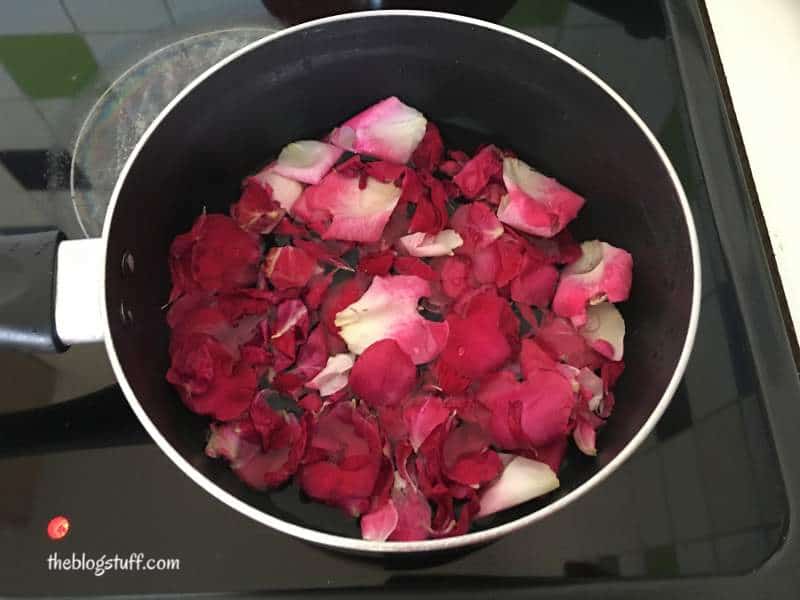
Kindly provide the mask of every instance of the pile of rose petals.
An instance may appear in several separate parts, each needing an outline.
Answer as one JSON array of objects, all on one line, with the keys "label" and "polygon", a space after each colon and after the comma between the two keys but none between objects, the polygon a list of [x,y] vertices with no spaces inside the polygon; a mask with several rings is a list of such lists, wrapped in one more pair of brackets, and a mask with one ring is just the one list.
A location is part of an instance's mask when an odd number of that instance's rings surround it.
[{"label": "pile of rose petals", "polygon": [[189,409],[213,419],[206,454],[224,458],[245,484],[261,490],[283,485],[292,477],[307,496],[359,516],[364,539],[406,541],[467,533],[471,521],[553,491],[570,436],[583,454],[596,454],[595,434],[614,408],[613,388],[623,369],[624,322],[614,303],[628,299],[633,259],[626,251],[598,240],[577,244],[565,228],[585,204],[582,197],[527,165],[508,150],[486,144],[473,154],[445,149],[437,127],[416,110],[392,96],[336,127],[323,141],[301,140],[285,146],[275,161],[244,181],[242,195],[226,215],[204,213],[172,243],[169,260],[173,283],[167,320],[171,330],[169,380]]}]

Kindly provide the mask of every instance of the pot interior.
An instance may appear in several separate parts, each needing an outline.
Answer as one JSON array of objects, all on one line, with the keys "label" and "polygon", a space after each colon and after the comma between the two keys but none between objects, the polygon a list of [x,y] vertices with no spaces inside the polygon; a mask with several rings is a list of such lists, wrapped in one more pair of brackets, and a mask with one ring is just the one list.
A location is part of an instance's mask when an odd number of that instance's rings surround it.
[{"label": "pot interior", "polygon": [[[203,456],[208,420],[189,413],[164,377],[168,367],[168,332],[163,307],[169,294],[168,247],[176,234],[186,231],[201,211],[223,212],[238,198],[241,179],[263,165],[289,141],[319,137],[336,124],[382,98],[395,94],[439,125],[447,146],[470,150],[487,141],[512,149],[525,161],[585,196],[588,203],[571,228],[578,239],[598,238],[629,250],[635,259],[632,299],[620,306],[627,325],[626,347],[627,369],[618,387],[616,410],[598,437],[599,456],[591,459],[571,450],[560,474],[561,488],[555,493],[474,524],[480,530],[521,518],[581,485],[622,450],[660,402],[681,355],[691,312],[693,272],[688,230],[677,191],[654,147],[626,112],[594,82],[546,50],[518,38],[467,22],[428,16],[374,15],[313,25],[257,46],[205,79],[165,117],[136,157],[122,186],[111,221],[106,271],[108,312],[114,346],[124,375],[144,410],[172,447],[202,474],[253,507],[291,523],[334,534],[359,538],[358,522],[330,508],[303,499],[293,486],[266,494],[250,491],[223,464]],[[135,257],[135,273],[124,276],[119,266],[126,250]],[[120,306],[131,312],[131,322],[122,323]]]}]

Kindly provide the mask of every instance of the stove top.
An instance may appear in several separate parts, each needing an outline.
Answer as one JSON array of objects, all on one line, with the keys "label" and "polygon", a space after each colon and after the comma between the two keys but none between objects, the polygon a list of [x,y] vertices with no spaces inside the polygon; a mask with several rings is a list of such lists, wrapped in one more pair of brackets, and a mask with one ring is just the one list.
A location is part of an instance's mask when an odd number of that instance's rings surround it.
[{"label": "stove top", "polygon": [[[800,420],[800,386],[765,240],[725,98],[701,6],[692,1],[618,3],[584,0],[482,2],[469,13],[528,33],[571,55],[604,78],[631,103],[663,143],[683,182],[696,218],[703,262],[704,291],[696,345],[682,385],[656,431],[636,455],[597,489],[548,519],[486,546],[459,554],[373,560],[314,547],[251,522],[198,489],[150,441],[117,388],[101,346],[75,348],[61,357],[0,353],[0,383],[5,391],[0,421],[0,573],[0,594],[46,595],[267,592],[277,596],[316,593],[335,597],[372,596],[381,588],[394,595],[477,594],[614,597],[753,596],[797,597],[800,557],[791,517],[800,482],[795,426]],[[138,136],[166,102],[207,65],[259,36],[294,22],[352,9],[418,7],[466,12],[459,2],[322,2],[234,0],[52,1],[5,0],[0,6],[0,101],[5,115],[0,130],[0,228],[58,227],[71,236],[97,235],[114,178]]]}]

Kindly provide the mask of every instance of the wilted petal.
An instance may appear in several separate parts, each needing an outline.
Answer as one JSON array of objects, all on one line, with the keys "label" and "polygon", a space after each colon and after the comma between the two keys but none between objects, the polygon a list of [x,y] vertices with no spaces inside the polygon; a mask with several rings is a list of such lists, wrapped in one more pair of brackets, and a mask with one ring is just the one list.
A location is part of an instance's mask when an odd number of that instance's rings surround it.
[{"label": "wilted petal", "polygon": [[571,220],[575,218],[585,202],[583,198],[560,184],[554,179],[547,177],[536,171],[519,159],[507,157],[503,161],[503,177],[508,193],[501,201],[497,213],[499,220],[518,230],[543,237],[552,237],[564,228]]},{"label": "wilted petal", "polygon": [[481,495],[479,517],[486,516],[512,507],[548,493],[558,488],[560,483],[556,475],[548,465],[540,462],[519,456],[507,455],[501,455],[506,465],[498,480],[486,489]]},{"label": "wilted petal", "polygon": [[323,142],[312,140],[303,140],[288,144],[282,149],[274,166],[274,171],[280,175],[308,184],[318,184],[339,158],[343,151],[335,146]]},{"label": "wilted petal", "polygon": [[430,294],[430,286],[424,279],[412,276],[391,276],[387,277],[375,277],[367,292],[356,302],[350,305],[336,315],[335,323],[352,353],[360,354],[377,341],[385,339],[394,339],[403,351],[410,356],[415,365],[432,361],[440,352],[446,342],[449,328],[447,324],[428,321],[417,312],[417,304],[420,298]]},{"label": "wilted petal", "polygon": [[396,97],[392,96],[381,101],[353,117],[331,133],[330,141],[337,146],[346,150],[379,158],[401,164],[407,163],[425,135],[427,122],[422,113],[406,105]]},{"label": "wilted petal", "polygon": [[627,299],[631,288],[633,260],[629,253],[606,243],[595,240],[581,243],[582,257],[570,264],[563,270],[553,301],[553,311],[560,316],[570,318],[577,327],[586,323],[586,307],[604,302],[620,302]]}]

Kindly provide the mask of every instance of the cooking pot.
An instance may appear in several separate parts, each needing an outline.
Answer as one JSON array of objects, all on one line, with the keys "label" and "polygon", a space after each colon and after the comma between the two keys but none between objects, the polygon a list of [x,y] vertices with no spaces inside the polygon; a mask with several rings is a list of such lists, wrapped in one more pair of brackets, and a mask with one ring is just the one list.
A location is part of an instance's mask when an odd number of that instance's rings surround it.
[{"label": "cooking pot", "polygon": [[[0,237],[0,344],[7,347],[60,350],[77,343],[103,339],[118,382],[139,420],[165,454],[205,492],[257,522],[315,543],[363,553],[399,553],[439,550],[487,542],[548,516],[598,485],[633,453],[656,425],[681,380],[695,336],[700,302],[700,258],[692,215],[680,182],[664,151],[634,110],[595,74],[548,45],[501,26],[449,14],[411,11],[374,11],[325,18],[286,29],[248,45],[202,74],[165,107],[137,144],[115,185],[101,239],[66,241],[55,231]],[[380,99],[396,95],[438,124],[448,146],[470,149],[488,141],[513,149],[522,158],[587,198],[586,206],[571,228],[578,239],[598,238],[628,250],[635,259],[632,298],[620,306],[627,325],[627,369],[616,390],[616,409],[601,433],[597,457],[567,456],[558,491],[475,523],[470,533],[452,538],[412,542],[376,542],[359,539],[357,523],[327,507],[304,501],[293,487],[263,494],[246,488],[225,465],[203,455],[208,419],[189,413],[167,381],[169,332],[163,311],[171,288],[167,257],[171,239],[188,229],[201,211],[224,212],[239,197],[241,181],[290,141],[323,136],[330,127]]]}]

